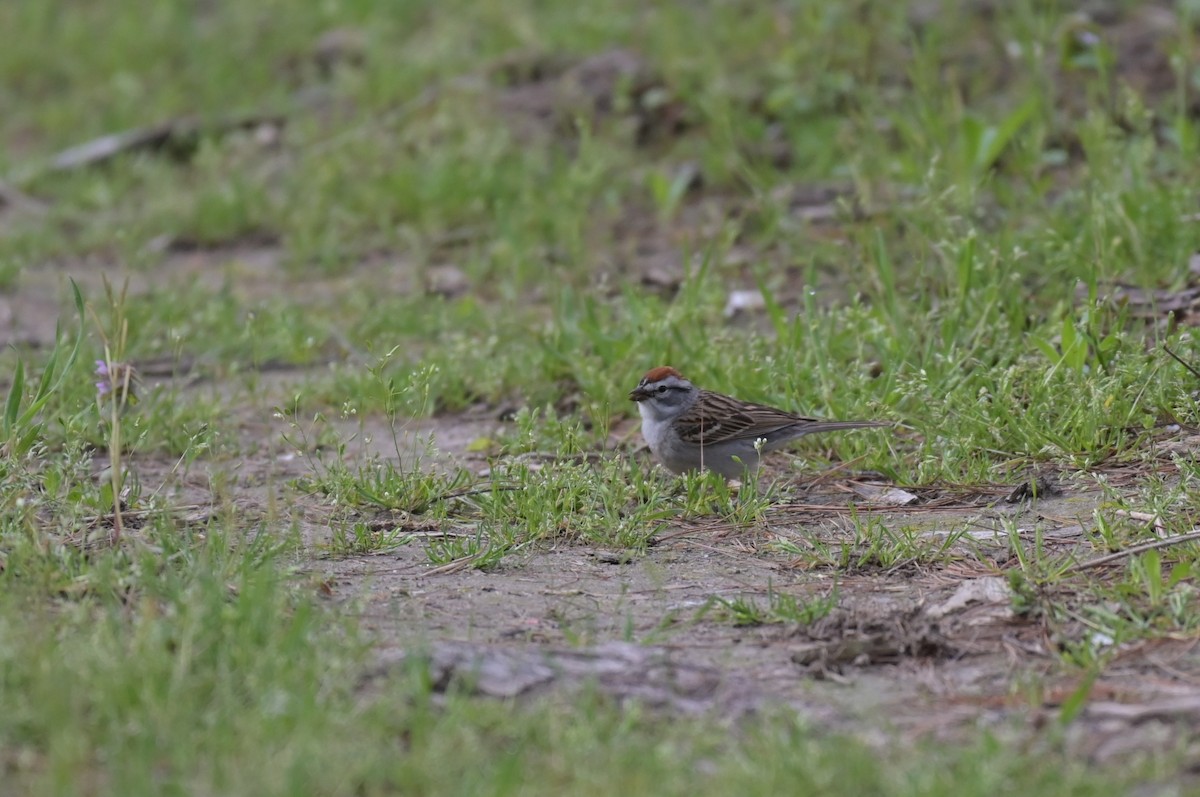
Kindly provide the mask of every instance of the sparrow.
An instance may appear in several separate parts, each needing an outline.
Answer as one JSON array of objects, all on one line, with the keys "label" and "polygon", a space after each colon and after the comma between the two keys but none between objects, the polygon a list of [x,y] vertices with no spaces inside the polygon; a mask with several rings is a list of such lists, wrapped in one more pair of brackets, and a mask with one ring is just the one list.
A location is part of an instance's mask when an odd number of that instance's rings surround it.
[{"label": "sparrow", "polygon": [[628,397],[637,403],[642,420],[642,433],[650,449],[663,465],[676,474],[706,468],[728,479],[742,479],[757,472],[762,454],[775,450],[800,437],[815,432],[892,426],[888,423],[869,421],[827,421],[809,418],[768,406],[747,402],[722,394],[698,388],[673,367],[661,366],[649,370]]}]

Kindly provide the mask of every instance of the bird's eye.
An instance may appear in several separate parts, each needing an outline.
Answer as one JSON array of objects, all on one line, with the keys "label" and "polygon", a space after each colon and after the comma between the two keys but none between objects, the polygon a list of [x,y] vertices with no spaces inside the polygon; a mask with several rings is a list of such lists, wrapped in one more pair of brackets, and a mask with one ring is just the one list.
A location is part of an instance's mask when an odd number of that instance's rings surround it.
[{"label": "bird's eye", "polygon": [[657,392],[660,394],[667,392],[667,386],[663,385],[662,385],[657,388]]}]

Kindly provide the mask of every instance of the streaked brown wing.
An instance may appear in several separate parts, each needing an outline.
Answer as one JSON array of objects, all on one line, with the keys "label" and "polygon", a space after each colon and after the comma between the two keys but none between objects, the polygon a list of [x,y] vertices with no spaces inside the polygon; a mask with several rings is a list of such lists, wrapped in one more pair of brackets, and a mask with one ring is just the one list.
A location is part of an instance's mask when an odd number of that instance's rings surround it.
[{"label": "streaked brown wing", "polygon": [[693,443],[709,445],[731,440],[759,437],[806,419],[769,407],[733,401],[722,395],[704,391],[699,401],[684,415],[678,419],[677,426],[682,439]]}]

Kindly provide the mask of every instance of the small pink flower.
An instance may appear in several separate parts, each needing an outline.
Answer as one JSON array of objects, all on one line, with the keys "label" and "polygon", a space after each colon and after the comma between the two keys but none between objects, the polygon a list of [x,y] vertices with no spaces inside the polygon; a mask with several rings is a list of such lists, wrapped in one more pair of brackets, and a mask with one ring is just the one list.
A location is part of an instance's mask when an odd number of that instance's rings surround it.
[{"label": "small pink flower", "polygon": [[99,377],[104,381],[99,381],[95,383],[96,388],[99,396],[102,397],[108,394],[112,388],[109,376],[110,376],[108,366],[106,360],[96,360],[95,376]]},{"label": "small pink flower", "polygon": [[115,395],[117,399],[124,403],[133,404],[137,403],[136,389],[138,382],[138,376],[132,366],[124,363],[112,363],[111,368],[106,360],[95,360],[96,368],[93,374],[101,380],[94,383],[97,390],[98,397],[102,399],[111,393]]}]

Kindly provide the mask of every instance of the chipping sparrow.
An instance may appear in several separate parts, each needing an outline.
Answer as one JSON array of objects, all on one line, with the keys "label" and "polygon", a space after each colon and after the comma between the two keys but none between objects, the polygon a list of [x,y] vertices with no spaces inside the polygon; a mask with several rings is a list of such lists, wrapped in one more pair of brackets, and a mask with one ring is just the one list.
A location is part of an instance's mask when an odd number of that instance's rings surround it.
[{"label": "chipping sparrow", "polygon": [[661,366],[648,371],[628,397],[637,403],[642,419],[642,433],[651,450],[667,469],[677,473],[707,468],[729,479],[741,479],[748,469],[752,476],[759,466],[761,454],[777,449],[808,433],[857,428],[891,426],[887,423],[864,421],[825,421],[808,418],[766,406],[742,401],[729,396],[697,388],[672,367]]}]

